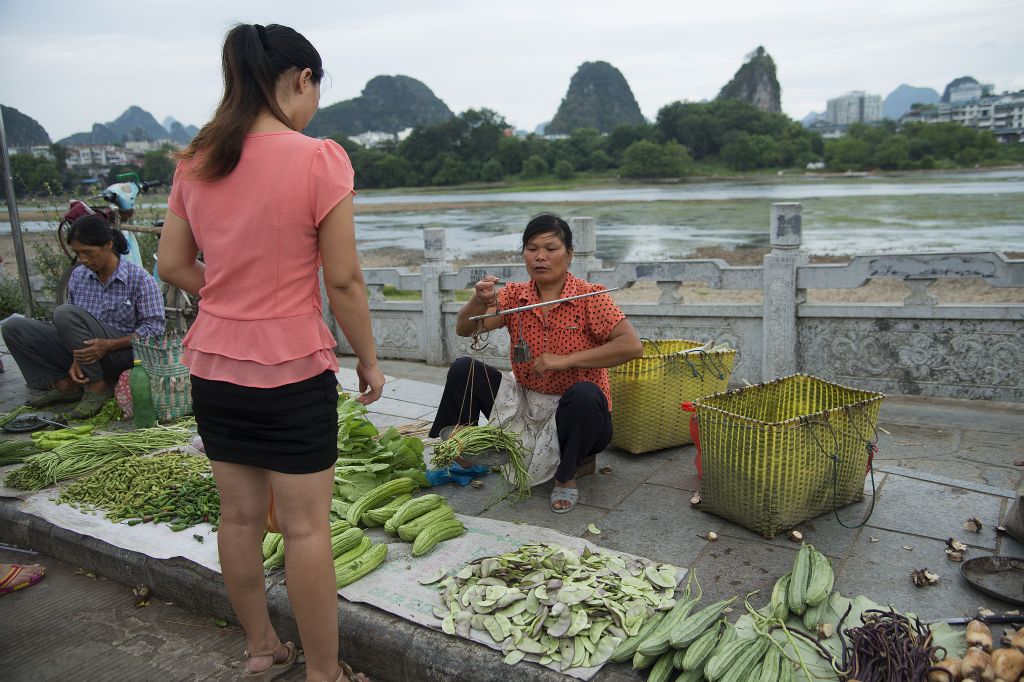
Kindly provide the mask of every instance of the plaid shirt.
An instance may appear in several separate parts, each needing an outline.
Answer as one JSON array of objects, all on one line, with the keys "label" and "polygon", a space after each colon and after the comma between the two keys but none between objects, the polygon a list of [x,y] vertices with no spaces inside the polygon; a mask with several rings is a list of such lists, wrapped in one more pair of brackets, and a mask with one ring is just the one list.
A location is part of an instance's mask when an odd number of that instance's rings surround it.
[{"label": "plaid shirt", "polygon": [[122,257],[114,274],[107,283],[101,282],[95,273],[82,265],[75,268],[69,280],[69,303],[81,307],[100,321],[127,335],[135,334],[141,337],[160,335],[164,333],[165,326],[163,301],[157,282],[145,270]]}]

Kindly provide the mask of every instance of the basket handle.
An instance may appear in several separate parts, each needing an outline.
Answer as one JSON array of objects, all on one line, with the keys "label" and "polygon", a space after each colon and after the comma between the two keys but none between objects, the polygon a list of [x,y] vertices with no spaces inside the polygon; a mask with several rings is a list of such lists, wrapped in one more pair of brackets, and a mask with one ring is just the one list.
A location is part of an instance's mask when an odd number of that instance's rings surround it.
[{"label": "basket handle", "polygon": [[855,525],[848,525],[841,520],[838,514],[838,497],[839,439],[829,419],[829,412],[824,414],[824,422],[833,438],[835,449],[831,455],[828,454],[810,424],[822,422],[813,422],[809,416],[801,416],[800,420],[803,425],[807,426],[808,431],[822,453],[833,463],[833,513],[838,523],[843,527],[849,529],[855,529],[864,526],[868,521],[873,513],[876,499],[876,494],[873,464],[873,455],[876,448],[874,443],[868,442],[867,447],[869,460],[868,465],[872,486],[871,502],[867,514],[861,522]]},{"label": "basket handle", "polygon": [[654,346],[655,351],[656,355],[660,356],[661,354],[660,348],[656,340],[649,338],[645,337],[641,337],[642,343],[646,342]]}]

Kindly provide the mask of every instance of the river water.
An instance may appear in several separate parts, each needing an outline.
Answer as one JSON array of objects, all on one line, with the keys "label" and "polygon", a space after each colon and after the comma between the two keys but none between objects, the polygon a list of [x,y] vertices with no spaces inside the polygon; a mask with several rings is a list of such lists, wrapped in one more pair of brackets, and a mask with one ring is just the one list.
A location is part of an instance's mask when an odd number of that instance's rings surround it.
[{"label": "river water", "polygon": [[808,252],[821,254],[900,253],[927,251],[1024,251],[1024,168],[998,171],[828,178],[812,176],[746,181],[693,182],[667,186],[646,186],[531,192],[443,192],[400,194],[363,192],[355,201],[365,204],[410,205],[411,211],[357,214],[357,235],[362,248],[422,248],[422,228],[446,227],[449,252],[468,257],[475,253],[518,250],[521,231],[531,216],[541,211],[553,211],[565,217],[591,215],[597,222],[597,255],[610,260],[658,260],[685,257],[700,247],[768,246],[771,202],[794,201],[804,204],[803,245]]},{"label": "river water", "polygon": [[[466,257],[477,253],[518,250],[521,231],[532,214],[549,210],[566,217],[590,215],[597,221],[597,255],[610,260],[655,260],[685,257],[699,247],[767,246],[771,202],[797,201],[804,205],[803,246],[808,252],[821,254],[900,253],[927,251],[1024,251],[1024,168],[1006,170],[854,177],[794,176],[753,180],[693,181],[674,185],[613,187],[520,192],[435,191],[421,192],[362,192],[357,196],[356,237],[361,249],[396,247],[421,250],[423,228],[446,227],[448,248],[452,255]],[[51,228],[48,223],[26,222],[22,229],[33,231]],[[11,231],[8,223],[0,223],[0,234]],[[374,211],[357,211],[360,204]]]}]

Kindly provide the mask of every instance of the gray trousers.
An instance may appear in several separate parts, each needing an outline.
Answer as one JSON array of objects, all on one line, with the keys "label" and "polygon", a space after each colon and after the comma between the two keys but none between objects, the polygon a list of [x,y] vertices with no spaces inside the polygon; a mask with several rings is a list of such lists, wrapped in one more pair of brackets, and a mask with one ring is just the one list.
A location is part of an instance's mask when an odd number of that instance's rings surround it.
[{"label": "gray trousers", "polygon": [[[73,361],[72,350],[85,348],[84,341],[96,338],[120,338],[126,335],[93,317],[90,313],[77,306],[66,304],[57,307],[53,312],[53,323],[25,318],[10,318],[0,328],[4,342],[21,371],[29,387],[44,389],[60,378],[66,378]],[[133,365],[133,354],[130,347],[108,353],[97,362],[79,365],[91,383],[103,379],[110,383],[116,382],[119,375]]]}]

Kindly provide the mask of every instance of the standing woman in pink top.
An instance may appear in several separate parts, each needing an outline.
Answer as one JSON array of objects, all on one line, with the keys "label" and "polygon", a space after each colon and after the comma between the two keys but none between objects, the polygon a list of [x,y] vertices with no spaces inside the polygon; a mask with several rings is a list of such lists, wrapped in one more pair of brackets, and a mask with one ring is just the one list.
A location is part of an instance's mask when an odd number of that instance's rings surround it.
[{"label": "standing woman in pink top", "polygon": [[221,494],[222,515],[217,543],[227,592],[247,636],[246,678],[268,680],[283,674],[296,659],[295,645],[280,643],[268,616],[260,544],[271,493],[286,549],[286,584],[305,654],[307,681],[350,680],[351,670],[339,662],[338,610],[328,524],[337,449],[337,395],[335,342],[322,317],[318,271],[321,265],[331,308],[356,356],[362,403],[378,400],[385,382],[377,362],[363,277],[356,254],[353,218],[353,171],[346,152],[335,142],[301,135],[318,108],[323,70],[319,54],[302,35],[283,25],[237,25],[228,32],[223,49],[224,95],[214,116],[180,156],[159,248],[159,275],[166,281],[201,297],[199,315],[184,340],[184,362],[190,367],[194,413]]}]

